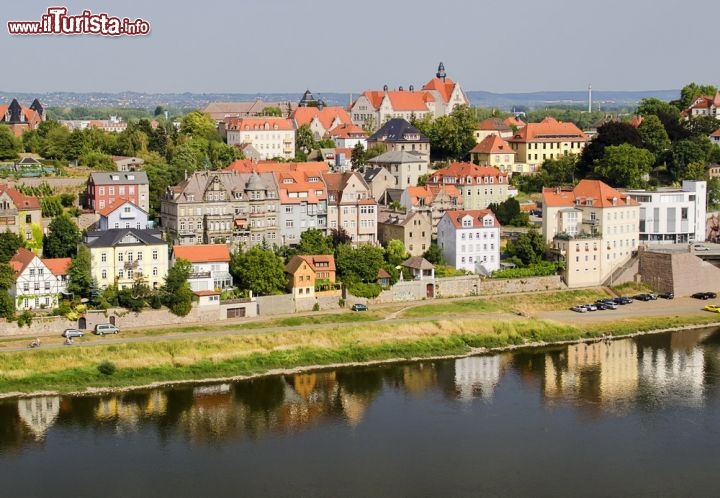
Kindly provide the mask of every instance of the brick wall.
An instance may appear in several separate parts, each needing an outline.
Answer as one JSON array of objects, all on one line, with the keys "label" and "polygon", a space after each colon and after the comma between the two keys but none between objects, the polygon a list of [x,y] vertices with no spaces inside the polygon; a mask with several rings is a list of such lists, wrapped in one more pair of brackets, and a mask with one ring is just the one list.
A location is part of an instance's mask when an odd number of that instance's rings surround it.
[{"label": "brick wall", "polygon": [[641,251],[640,256],[639,270],[642,282],[646,283],[658,292],[673,292],[678,296],[687,296],[696,292],[720,290],[720,269],[696,256],[690,253],[676,253]]}]

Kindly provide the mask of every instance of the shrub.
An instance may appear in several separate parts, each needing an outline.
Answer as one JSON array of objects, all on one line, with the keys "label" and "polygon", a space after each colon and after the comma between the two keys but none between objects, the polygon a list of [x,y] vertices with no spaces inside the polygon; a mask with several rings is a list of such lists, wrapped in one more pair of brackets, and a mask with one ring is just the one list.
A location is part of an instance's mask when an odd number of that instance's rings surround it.
[{"label": "shrub", "polygon": [[521,268],[512,268],[496,271],[492,274],[492,278],[524,278],[538,276],[548,276],[555,275],[558,270],[558,265],[551,262],[544,261]]},{"label": "shrub", "polygon": [[382,291],[381,287],[376,283],[352,283],[348,289],[350,293],[357,297],[372,298],[379,296]]},{"label": "shrub", "polygon": [[32,325],[33,319],[33,315],[30,311],[26,310],[24,312],[17,316],[17,323],[19,327],[22,327],[26,325],[29,327]]},{"label": "shrub", "polygon": [[338,303],[339,307],[344,308],[346,303],[346,300],[344,298],[340,298],[338,301]]},{"label": "shrub", "polygon": [[314,311],[320,311],[320,306],[318,302],[315,302],[312,309]]},{"label": "shrub", "polygon": [[116,370],[116,365],[112,362],[106,360],[102,362],[97,366],[97,370],[103,375],[110,376],[114,374]]}]

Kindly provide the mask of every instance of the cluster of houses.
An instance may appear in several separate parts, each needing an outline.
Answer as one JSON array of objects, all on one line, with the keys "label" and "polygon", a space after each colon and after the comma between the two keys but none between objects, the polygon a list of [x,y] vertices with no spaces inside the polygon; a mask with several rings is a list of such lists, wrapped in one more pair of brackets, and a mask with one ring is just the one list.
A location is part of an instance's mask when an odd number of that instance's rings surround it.
[{"label": "cluster of houses", "polygon": [[[192,263],[191,288],[202,300],[218,301],[220,292],[233,286],[229,268],[231,250],[262,245],[297,246],[304,231],[315,228],[328,234],[341,228],[354,244],[384,244],[401,239],[412,259],[410,266],[419,275],[433,274],[420,257],[436,242],[448,264],[467,272],[489,275],[500,267],[502,229],[488,205],[504,201],[517,193],[509,182],[511,175],[536,172],[544,161],[581,153],[590,137],[575,125],[547,118],[539,123],[525,123],[517,117],[485,119],[475,129],[476,146],[470,152],[471,162],[453,162],[438,170],[430,169],[430,140],[409,122],[414,118],[443,116],[469,101],[459,84],[447,77],[441,63],[435,76],[418,90],[413,87],[364,91],[348,108],[327,106],[308,91],[297,105],[278,103],[212,103],[205,109],[213,118],[226,142],[243,150],[246,159],[235,161],[222,171],[196,171],[161,194],[159,220],[149,221],[149,181],[140,158],[114,157],[118,171],[91,173],[83,201],[99,218],[82,240],[91,252],[93,276],[101,288],[116,284],[121,288],[131,286],[140,275],[152,288],[162,286],[169,266],[180,258]],[[698,242],[704,238],[706,182],[685,182],[677,189],[618,191],[599,181],[584,180],[572,189],[545,189],[542,195],[542,234],[556,260],[564,262],[563,278],[570,287],[601,285],[629,262],[641,244]],[[23,249],[10,261],[19,278],[13,292],[19,310],[52,307],[66,290],[68,261],[43,259]],[[314,297],[317,282],[330,287],[335,284],[335,264],[330,255],[294,256],[287,264],[288,290],[297,298]],[[0,186],[0,225],[31,240],[34,227],[41,227],[40,202],[11,188]],[[315,162],[286,162],[296,155],[296,131],[306,124],[315,139],[331,138],[337,147],[323,150]],[[37,100],[27,110],[14,101],[0,115],[17,133],[37,126],[46,114]],[[359,144],[366,149],[382,143],[386,151],[354,169],[352,163],[352,149]],[[717,115],[719,96],[696,99],[686,115]],[[268,107],[279,108],[284,116],[262,116]]]}]

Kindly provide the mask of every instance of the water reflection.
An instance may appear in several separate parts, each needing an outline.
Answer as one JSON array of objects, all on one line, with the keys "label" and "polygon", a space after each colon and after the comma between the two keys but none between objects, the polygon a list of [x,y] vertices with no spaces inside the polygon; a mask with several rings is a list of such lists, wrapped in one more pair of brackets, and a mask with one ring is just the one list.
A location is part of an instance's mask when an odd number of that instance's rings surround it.
[{"label": "water reflection", "polygon": [[340,425],[352,430],[360,427],[377,398],[393,393],[412,398],[438,394],[449,403],[472,403],[475,399],[491,405],[508,377],[513,377],[515,389],[539,391],[542,404],[574,406],[601,414],[634,410],[651,410],[668,405],[701,409],[707,396],[716,393],[720,358],[720,335],[716,328],[614,341],[554,347],[543,350],[464,358],[453,361],[411,363],[369,368],[342,369],[254,379],[247,381],[162,390],[156,389],[96,397],[36,397],[0,403],[0,455],[8,455],[26,446],[42,444],[52,436],[54,427],[74,427],[125,434],[154,428],[161,442],[178,437],[198,446],[213,445],[228,439],[260,439],[270,435],[295,433],[326,425]]}]

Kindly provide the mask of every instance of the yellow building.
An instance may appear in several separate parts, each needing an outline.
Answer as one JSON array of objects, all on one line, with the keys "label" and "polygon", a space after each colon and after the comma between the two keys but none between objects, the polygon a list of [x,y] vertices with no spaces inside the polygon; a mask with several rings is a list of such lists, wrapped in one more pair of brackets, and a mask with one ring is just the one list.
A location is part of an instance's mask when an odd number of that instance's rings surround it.
[{"label": "yellow building", "polygon": [[132,287],[138,277],[142,276],[145,284],[152,288],[157,288],[163,286],[168,270],[168,243],[159,238],[160,232],[153,230],[131,229],[113,229],[104,231],[88,232],[86,236],[84,242],[91,252],[91,265],[93,278],[97,281],[100,288],[105,288],[116,283],[119,289]]},{"label": "yellow building", "polygon": [[516,153],[507,141],[497,135],[488,135],[470,151],[471,157],[471,161],[476,164],[485,165],[497,168],[504,173],[511,173],[516,172],[515,167],[515,159]]},{"label": "yellow building", "polygon": [[551,117],[547,117],[539,123],[529,123],[524,127],[518,130],[508,141],[517,154],[515,158],[516,164],[516,172],[531,173],[538,171],[546,159],[557,159],[569,155],[576,155],[581,153],[589,139],[575,124],[560,122]]}]

